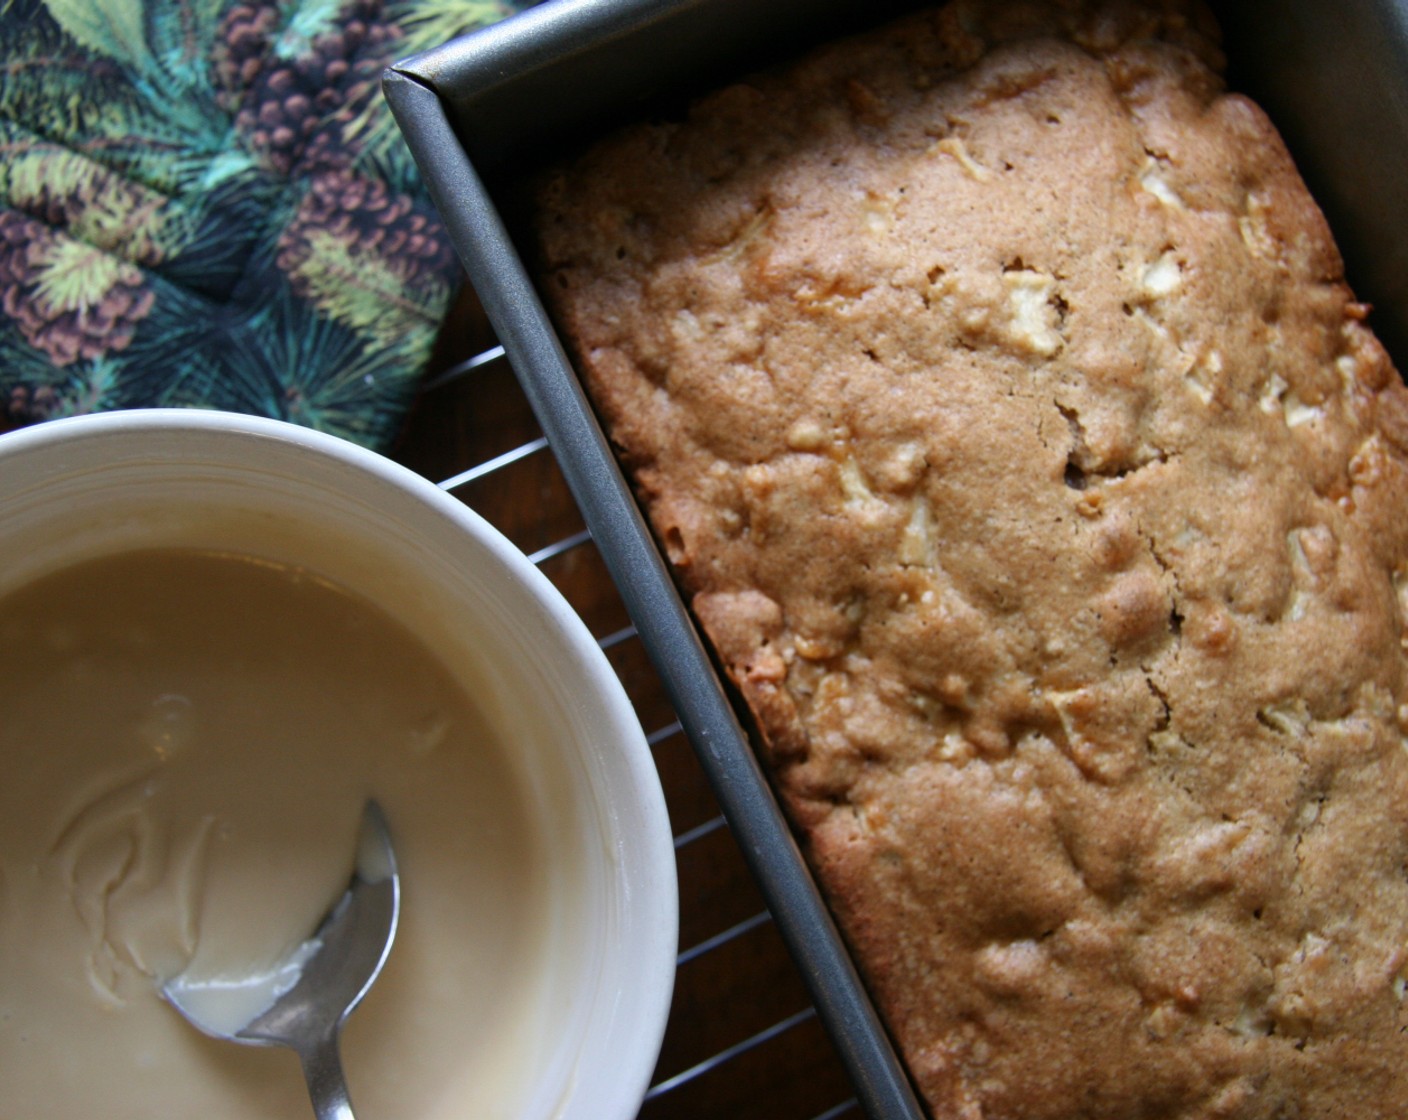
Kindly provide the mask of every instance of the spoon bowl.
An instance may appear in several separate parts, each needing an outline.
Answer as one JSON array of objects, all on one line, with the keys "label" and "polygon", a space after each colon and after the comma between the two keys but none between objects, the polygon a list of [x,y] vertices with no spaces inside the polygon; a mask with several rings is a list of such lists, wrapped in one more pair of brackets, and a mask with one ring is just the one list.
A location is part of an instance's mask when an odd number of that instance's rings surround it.
[{"label": "spoon bowl", "polygon": [[270,973],[230,980],[185,982],[179,975],[164,986],[162,995],[193,1025],[211,1037],[250,1045],[285,1046],[295,1051],[300,1059],[318,1120],[354,1120],[341,1065],[339,1043],[343,1023],[373,985],[389,955],[398,923],[400,899],[399,872],[384,815],[374,800],[364,808],[357,844],[356,863],[347,891],[336,901],[312,936]]}]

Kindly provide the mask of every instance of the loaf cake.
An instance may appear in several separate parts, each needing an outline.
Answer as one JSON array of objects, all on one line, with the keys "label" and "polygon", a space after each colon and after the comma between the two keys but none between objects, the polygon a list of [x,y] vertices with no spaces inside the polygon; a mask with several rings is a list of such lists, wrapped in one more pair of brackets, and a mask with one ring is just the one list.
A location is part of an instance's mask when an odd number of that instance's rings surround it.
[{"label": "loaf cake", "polygon": [[1217,28],[1193,3],[991,2],[929,10],[703,97],[680,118],[628,127],[544,176],[535,199],[541,288],[696,616],[756,725],[759,749],[864,977],[928,1105],[939,1120],[1370,1119],[1408,1110],[1408,674],[1408,394],[1347,285],[1333,238],[1273,127],[1255,104],[1225,88]]}]

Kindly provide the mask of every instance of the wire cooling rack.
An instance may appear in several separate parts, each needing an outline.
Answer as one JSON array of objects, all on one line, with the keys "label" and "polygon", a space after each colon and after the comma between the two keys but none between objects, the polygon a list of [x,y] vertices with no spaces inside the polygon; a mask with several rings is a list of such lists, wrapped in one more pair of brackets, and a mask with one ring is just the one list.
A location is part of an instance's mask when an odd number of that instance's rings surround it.
[{"label": "wire cooling rack", "polygon": [[650,743],[672,819],[680,884],[680,951],[672,1010],[659,1061],[640,1120],[831,1120],[862,1115],[847,1078],[732,836],[526,401],[475,305],[451,318],[449,353],[441,353],[395,456],[471,506],[514,542],[564,594],[597,638],[631,697]]}]

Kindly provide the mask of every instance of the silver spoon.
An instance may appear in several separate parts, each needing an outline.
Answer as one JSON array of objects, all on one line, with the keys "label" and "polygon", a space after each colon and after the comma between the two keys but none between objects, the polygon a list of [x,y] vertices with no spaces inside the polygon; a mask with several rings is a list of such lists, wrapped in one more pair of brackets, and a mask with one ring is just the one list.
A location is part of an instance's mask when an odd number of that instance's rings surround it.
[{"label": "silver spoon", "polygon": [[164,986],[162,995],[195,1027],[212,1037],[253,1045],[281,1045],[293,1049],[299,1056],[318,1120],[354,1120],[339,1055],[339,1039],[343,1023],[370,989],[389,955],[398,922],[400,897],[399,876],[385,818],[375,801],[367,802],[359,831],[356,862],[349,888],[332,907],[313,936],[269,975],[233,981],[183,983],[178,976]]}]

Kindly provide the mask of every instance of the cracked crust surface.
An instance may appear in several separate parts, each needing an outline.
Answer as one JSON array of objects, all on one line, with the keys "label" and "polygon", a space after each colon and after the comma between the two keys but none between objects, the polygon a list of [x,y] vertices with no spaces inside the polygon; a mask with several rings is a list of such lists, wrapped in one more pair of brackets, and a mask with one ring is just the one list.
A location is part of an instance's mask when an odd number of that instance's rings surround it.
[{"label": "cracked crust surface", "polygon": [[1223,90],[1215,30],[1189,5],[954,4],[707,97],[683,121],[632,128],[549,179],[540,197],[544,289],[695,611],[757,721],[766,759],[828,897],[931,1108],[941,1118],[1357,1118],[1397,1114],[1408,1097],[1408,770],[1404,616],[1408,606],[1408,396],[1347,287],[1334,243],[1274,130],[1254,104]]}]

